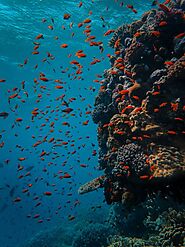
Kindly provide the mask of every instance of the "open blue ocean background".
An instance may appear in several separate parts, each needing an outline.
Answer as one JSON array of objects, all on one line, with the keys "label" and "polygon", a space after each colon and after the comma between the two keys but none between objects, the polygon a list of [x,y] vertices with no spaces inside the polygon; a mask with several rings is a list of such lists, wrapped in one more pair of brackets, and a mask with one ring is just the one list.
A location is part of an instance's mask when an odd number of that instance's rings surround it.
[{"label": "open blue ocean background", "polygon": [[[113,50],[107,44],[111,36],[103,36],[108,29],[115,29],[121,25],[139,19],[143,13],[151,8],[152,0],[125,0],[122,7],[122,1],[104,0],[84,0],[82,6],[79,6],[80,1],[54,0],[0,0],[0,79],[5,79],[5,82],[0,83],[0,112],[5,112],[9,114],[7,118],[0,117],[0,247],[16,247],[20,246],[40,232],[52,229],[58,225],[71,230],[72,234],[75,234],[75,225],[84,220],[96,223],[106,220],[109,207],[105,204],[102,190],[80,196],[77,191],[80,185],[102,174],[98,169],[98,146],[96,134],[96,126],[87,112],[92,111],[95,97],[101,84],[93,80],[100,80],[104,70],[110,66],[107,54],[113,54]],[[96,41],[103,41],[103,51],[95,46],[91,46],[85,41],[87,37],[83,32],[86,25],[91,25],[91,35],[96,36]],[[82,74],[76,75],[75,66],[69,63],[73,60],[78,60],[83,67]],[[40,42],[39,55],[32,55],[34,45],[33,42]],[[85,58],[76,58],[75,53],[80,49],[86,54]],[[86,24],[79,29],[78,24],[88,18],[92,20],[90,24]],[[125,6],[132,3],[139,13],[134,13]],[[47,82],[39,80],[39,73],[43,73],[48,80]],[[69,114],[62,112],[67,106],[74,110]],[[38,115],[32,119],[32,111],[38,107]],[[35,40],[35,36],[43,33],[44,39]],[[101,61],[94,65],[90,65],[95,57]],[[10,96],[18,92],[19,97],[8,100]],[[63,15],[67,13],[71,15],[68,20],[63,20]],[[59,178],[66,173],[70,174],[71,178]],[[51,196],[44,196],[45,191],[52,192]],[[68,44],[68,48],[61,48],[60,44]],[[62,90],[54,87],[58,85],[62,85]],[[65,93],[64,99],[56,99]],[[62,142],[67,142],[67,145],[56,145]],[[37,147],[33,146],[36,142],[41,142]],[[47,27],[53,25],[53,30]],[[80,165],[85,163],[85,167]],[[16,198],[21,200],[16,202]]]}]

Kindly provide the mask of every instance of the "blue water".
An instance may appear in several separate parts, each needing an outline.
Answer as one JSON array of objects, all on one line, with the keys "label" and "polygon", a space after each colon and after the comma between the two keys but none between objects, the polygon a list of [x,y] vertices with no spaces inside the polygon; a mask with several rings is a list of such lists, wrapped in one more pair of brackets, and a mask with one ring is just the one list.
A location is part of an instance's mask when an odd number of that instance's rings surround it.
[{"label": "blue water", "polygon": [[[95,223],[103,221],[108,211],[108,207],[104,202],[103,192],[101,191],[79,196],[77,192],[80,185],[102,174],[97,168],[98,156],[93,154],[94,149],[98,152],[96,133],[97,126],[91,121],[91,115],[85,113],[92,110],[95,97],[100,86],[95,80],[102,80],[96,75],[102,75],[103,71],[110,66],[107,54],[113,53],[113,49],[108,47],[108,41],[111,37],[102,35],[109,29],[114,29],[125,23],[129,23],[140,18],[145,11],[151,8],[152,0],[124,1],[124,5],[120,6],[121,1],[106,0],[82,1],[83,5],[79,9],[78,5],[80,1],[48,0],[0,0],[0,78],[7,81],[0,84],[0,112],[6,112],[10,115],[6,118],[0,118],[0,143],[4,144],[0,151],[0,247],[15,247],[20,246],[39,232],[51,229],[56,226],[72,227],[83,218],[91,220]],[[91,47],[85,40],[84,27],[78,28],[77,24],[83,21],[87,18],[91,19],[91,35],[96,35],[96,41],[102,41],[104,50],[101,54],[99,47]],[[68,102],[73,96],[77,99],[68,104],[73,110],[74,116],[60,111],[67,107],[62,104],[62,100],[55,99],[65,93],[64,101]],[[76,71],[70,63],[73,60],[78,60],[83,67],[80,79],[74,77]],[[39,55],[32,55],[34,45],[33,42],[40,42]],[[126,8],[126,4],[133,4],[139,13],[135,14]],[[82,49],[85,54],[86,58],[76,58],[75,53]],[[39,80],[39,73],[43,73],[50,80],[46,82]],[[32,110],[37,107],[39,114],[32,120]],[[72,178],[64,179],[58,178],[66,172],[70,174]],[[94,65],[90,65],[94,57],[102,61]],[[8,97],[16,93],[20,96],[12,99],[8,103]],[[36,40],[35,37],[39,34],[44,34],[44,39]],[[72,16],[67,20],[63,20],[63,15],[68,13]],[[68,145],[54,146],[62,141],[68,142]],[[52,196],[43,196],[46,191],[52,192]],[[75,216],[74,220],[68,221],[69,214]],[[60,48],[60,44],[68,44],[68,48]],[[53,55],[54,59],[47,57],[47,51]],[[56,89],[55,85],[62,85],[64,89]],[[42,141],[40,145],[32,147],[38,141]],[[17,198],[21,198],[21,202],[13,202]],[[64,122],[68,122],[70,126],[61,125]],[[53,30],[48,29],[48,25],[53,25]],[[56,83],[55,80],[61,80],[63,84]],[[17,122],[16,118],[22,118],[22,122]],[[48,142],[50,138],[54,138],[54,142]],[[47,153],[43,156],[39,156],[43,151]],[[39,218],[34,218],[35,214],[40,214]],[[88,167],[81,167],[80,164],[86,164]],[[21,82],[26,81],[23,89]],[[29,190],[25,193],[21,192],[25,189]],[[82,124],[88,120],[88,125]],[[19,158],[26,158],[21,162]],[[42,205],[36,206],[39,201]],[[29,61],[24,65],[25,59]],[[46,57],[47,61],[41,61]],[[26,175],[30,168],[30,174]],[[96,210],[91,208],[98,206]],[[89,11],[93,12],[89,16]],[[34,68],[38,63],[38,68]],[[36,77],[37,82],[33,82]]]}]

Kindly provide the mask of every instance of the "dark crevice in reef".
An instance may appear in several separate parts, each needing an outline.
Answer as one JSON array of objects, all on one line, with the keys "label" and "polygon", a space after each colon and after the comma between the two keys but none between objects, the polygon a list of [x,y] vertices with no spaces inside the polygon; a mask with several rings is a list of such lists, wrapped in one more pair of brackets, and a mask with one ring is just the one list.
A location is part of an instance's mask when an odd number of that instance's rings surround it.
[{"label": "dark crevice in reef", "polygon": [[[95,101],[95,106],[92,116],[94,122],[98,124],[99,162],[99,168],[104,170],[104,175],[82,186],[78,191],[83,194],[103,186],[105,198],[108,204],[116,205],[118,212],[121,208],[124,213],[118,213],[114,210],[114,220],[122,221],[122,234],[113,239],[110,246],[185,246],[185,230],[184,226],[185,216],[184,206],[185,200],[185,113],[185,15],[184,11],[185,1],[177,1],[165,4],[159,4],[158,8],[145,13],[141,19],[129,25],[123,25],[116,30],[109,44],[115,50],[115,54],[110,57],[111,68],[104,71],[104,78],[101,83],[100,89]],[[123,220],[126,216],[138,219],[135,213],[141,205],[146,211],[146,215],[138,223],[141,227],[143,223],[147,229],[143,230],[143,238],[137,239],[135,234],[127,236],[126,223],[128,219]],[[154,212],[149,214],[148,202],[155,202],[159,211],[154,208]],[[171,213],[174,221],[170,221]],[[163,207],[164,200],[167,207]],[[117,242],[119,245],[112,244]],[[175,218],[179,215],[178,220]],[[109,220],[113,223],[113,219]]]}]

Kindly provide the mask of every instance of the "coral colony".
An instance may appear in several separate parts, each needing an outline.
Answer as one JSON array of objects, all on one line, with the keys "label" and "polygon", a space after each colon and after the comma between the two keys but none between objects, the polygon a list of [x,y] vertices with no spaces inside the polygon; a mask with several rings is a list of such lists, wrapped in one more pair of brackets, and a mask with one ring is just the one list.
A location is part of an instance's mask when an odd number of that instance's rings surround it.
[{"label": "coral colony", "polygon": [[[142,205],[145,215],[138,223],[143,229],[144,238],[134,239],[137,234],[124,238],[124,223],[122,230],[123,235],[113,239],[111,246],[185,246],[185,212],[182,207],[174,208],[168,208],[175,202],[180,205],[185,202],[185,167],[184,163],[185,157],[185,125],[184,121],[185,113],[185,18],[183,10],[185,6],[185,2],[181,1],[167,6],[160,3],[158,10],[152,10],[144,14],[141,19],[128,25],[123,25],[116,30],[109,44],[115,51],[116,55],[110,56],[111,68],[104,71],[104,75],[99,92],[95,100],[95,106],[92,116],[94,122],[98,124],[99,168],[103,171],[103,175],[83,185],[79,189],[80,195],[103,187],[106,201],[110,205],[116,202],[118,207],[128,211],[129,217],[134,217],[134,212]],[[160,209],[157,213],[149,212],[149,203],[156,203]],[[125,214],[121,211],[112,218],[123,218],[118,220],[123,221]],[[168,205],[162,210],[163,200],[168,201]],[[125,219],[125,226],[129,220]],[[137,213],[135,216],[138,222]]]}]

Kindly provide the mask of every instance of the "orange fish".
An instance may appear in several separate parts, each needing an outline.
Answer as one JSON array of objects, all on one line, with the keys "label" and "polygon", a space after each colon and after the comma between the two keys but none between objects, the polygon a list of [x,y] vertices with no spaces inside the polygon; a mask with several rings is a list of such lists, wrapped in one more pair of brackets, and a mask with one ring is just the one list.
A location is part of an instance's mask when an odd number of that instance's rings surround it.
[{"label": "orange fish", "polygon": [[164,65],[166,65],[170,66],[174,64],[174,62],[170,61],[166,61],[165,60]]},{"label": "orange fish", "polygon": [[163,107],[167,105],[169,103],[166,102],[164,102],[160,104],[159,107]]},{"label": "orange fish", "polygon": [[160,94],[160,92],[156,92],[158,91],[154,92],[153,91],[152,95],[155,96]]},{"label": "orange fish", "polygon": [[123,95],[130,93],[129,92],[129,90],[125,89],[127,90],[122,90],[118,92]]},{"label": "orange fish", "polygon": [[92,21],[90,19],[86,19],[82,22],[84,23],[87,24],[85,23],[90,23]]},{"label": "orange fish", "polygon": [[68,19],[72,16],[71,15],[66,13],[65,15],[64,13],[63,19],[67,20]]},{"label": "orange fish", "polygon": [[177,134],[177,132],[170,130],[166,132],[168,133],[166,134],[175,135]]},{"label": "orange fish", "polygon": [[63,48],[67,48],[69,46],[67,44],[63,44],[59,47]]},{"label": "orange fish", "polygon": [[160,32],[158,31],[151,31],[151,34],[155,36],[155,37],[159,37],[160,36]]},{"label": "orange fish", "polygon": [[89,120],[85,121],[84,120],[83,125],[88,125],[89,121]]},{"label": "orange fish", "polygon": [[139,97],[135,95],[132,96],[132,98],[136,99],[134,100],[139,100]]},{"label": "orange fish", "polygon": [[56,89],[63,89],[63,86],[59,85],[55,86]]},{"label": "orange fish", "polygon": [[17,117],[16,122],[22,122],[24,120],[22,118],[18,118]]},{"label": "orange fish", "polygon": [[37,51],[33,51],[32,54],[35,55],[39,54],[39,52]]},{"label": "orange fish", "polygon": [[9,96],[9,99],[12,99],[18,96],[18,94],[16,93],[14,94]]},{"label": "orange fish", "polygon": [[46,151],[42,151],[40,155],[41,158],[43,156],[46,155]]},{"label": "orange fish", "polygon": [[79,28],[83,26],[83,23],[78,23],[78,26]]},{"label": "orange fish", "polygon": [[136,38],[141,36],[144,32],[139,31],[135,33],[134,36],[135,38],[136,36]]},{"label": "orange fish", "polygon": [[185,32],[183,33],[181,33],[175,36],[176,40],[177,39],[185,37]]},{"label": "orange fish", "polygon": [[79,62],[75,60],[72,60],[70,63],[70,64],[79,65]]},{"label": "orange fish", "polygon": [[120,42],[121,40],[122,39],[118,38],[115,43],[114,46],[114,48],[118,48],[120,46]]},{"label": "orange fish", "polygon": [[75,55],[79,58],[83,58],[86,57],[86,54],[82,53],[78,53]]},{"label": "orange fish", "polygon": [[171,103],[171,107],[173,111],[177,111],[178,109],[179,104],[177,103]]},{"label": "orange fish", "polygon": [[53,26],[51,24],[50,26],[49,24],[48,29],[53,30]]},{"label": "orange fish", "polygon": [[114,30],[109,30],[105,32],[104,35],[105,36],[109,35],[114,32],[116,31]]},{"label": "orange fish", "polygon": [[52,138],[49,139],[48,142],[49,143],[53,142],[54,140],[53,136]]},{"label": "orange fish", "polygon": [[149,179],[149,176],[148,175],[144,175],[139,177],[141,180],[145,180]]},{"label": "orange fish", "polygon": [[159,110],[160,109],[156,108],[154,110],[155,113],[159,112]]},{"label": "orange fish", "polygon": [[165,21],[161,21],[159,24],[160,27],[166,26],[167,24],[167,22]]},{"label": "orange fish", "polygon": [[39,45],[35,45],[37,46],[34,46],[34,50],[37,50],[39,47]]},{"label": "orange fish", "polygon": [[40,35],[37,35],[35,39],[44,39],[43,34],[38,34]]},{"label": "orange fish", "polygon": [[23,157],[18,158],[19,161],[23,161],[27,158]]}]

